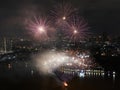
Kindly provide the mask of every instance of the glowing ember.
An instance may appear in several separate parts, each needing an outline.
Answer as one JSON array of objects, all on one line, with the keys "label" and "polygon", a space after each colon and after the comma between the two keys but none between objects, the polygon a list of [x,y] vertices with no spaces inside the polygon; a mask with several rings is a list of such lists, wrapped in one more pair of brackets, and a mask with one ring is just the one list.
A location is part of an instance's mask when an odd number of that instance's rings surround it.
[{"label": "glowing ember", "polygon": [[64,86],[67,87],[69,85],[65,82],[64,81]]}]

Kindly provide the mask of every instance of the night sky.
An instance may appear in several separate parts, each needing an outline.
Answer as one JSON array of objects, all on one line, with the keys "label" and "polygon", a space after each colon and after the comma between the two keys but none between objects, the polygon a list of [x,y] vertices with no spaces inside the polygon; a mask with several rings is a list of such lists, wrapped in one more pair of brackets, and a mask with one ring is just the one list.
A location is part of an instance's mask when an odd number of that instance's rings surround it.
[{"label": "night sky", "polygon": [[[24,23],[25,19],[35,14],[43,13],[44,12],[48,12],[48,11],[56,2],[63,1],[61,0],[1,0],[0,3],[0,37],[13,37],[18,36],[23,37],[27,37],[28,34],[26,33],[28,32],[24,27]],[[90,29],[90,31],[94,33],[95,34],[99,34],[105,32],[109,33],[108,34],[113,36],[120,35],[120,0],[71,0],[71,2],[76,8],[79,8],[79,12],[81,16],[85,18],[89,25]]]}]

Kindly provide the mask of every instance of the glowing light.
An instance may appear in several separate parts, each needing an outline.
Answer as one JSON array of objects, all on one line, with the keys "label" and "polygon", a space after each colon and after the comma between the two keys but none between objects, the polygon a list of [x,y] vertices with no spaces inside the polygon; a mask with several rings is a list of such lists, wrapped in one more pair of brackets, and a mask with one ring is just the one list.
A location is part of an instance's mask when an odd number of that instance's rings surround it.
[{"label": "glowing light", "polygon": [[62,19],[65,20],[66,20],[66,19],[65,15]]},{"label": "glowing light", "polygon": [[65,82],[63,83],[66,88],[67,86],[69,85]]},{"label": "glowing light", "polygon": [[[78,16],[73,16],[68,20],[67,21],[69,26],[69,30],[68,35],[72,41],[76,41],[87,38],[88,37],[89,37],[88,28],[87,24],[83,18]],[[87,34],[87,37],[86,36]]]},{"label": "glowing light", "polygon": [[43,27],[38,27],[38,29],[40,32],[44,32],[45,31]]},{"label": "glowing light", "polygon": [[12,67],[12,65],[10,64],[8,64],[8,69],[11,69]]},{"label": "glowing light", "polygon": [[76,30],[74,30],[74,34],[78,33],[78,31]]},{"label": "glowing light", "polygon": [[117,72],[113,71],[113,75],[117,74],[115,73]]},{"label": "glowing light", "polygon": [[62,2],[62,3],[55,4],[55,5],[51,11],[51,15],[53,20],[55,20],[55,24],[58,26],[65,27],[67,27],[66,17],[68,20],[71,16],[71,14],[72,16],[75,11],[76,13],[76,9],[71,5],[72,4],[67,2],[66,4],[66,2]]},{"label": "glowing light", "polygon": [[34,36],[35,39],[43,40],[47,40],[49,38],[48,35],[47,30],[48,32],[48,28],[50,28],[50,25],[48,24],[49,22],[45,16],[45,18],[41,17],[35,17],[34,15],[34,17],[26,20],[26,29],[30,31],[28,32],[32,35],[30,36]]},{"label": "glowing light", "polygon": [[31,75],[35,74],[34,73],[33,69],[32,71],[31,69]]},{"label": "glowing light", "polygon": [[81,77],[85,77],[85,73],[84,72],[80,72],[79,76]]}]

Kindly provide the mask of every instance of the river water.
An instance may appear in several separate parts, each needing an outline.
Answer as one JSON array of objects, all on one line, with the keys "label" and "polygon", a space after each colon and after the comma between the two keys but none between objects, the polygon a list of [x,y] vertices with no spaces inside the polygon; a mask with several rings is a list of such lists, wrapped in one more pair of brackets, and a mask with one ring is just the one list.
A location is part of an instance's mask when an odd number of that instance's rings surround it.
[{"label": "river water", "polygon": [[[64,71],[55,73],[43,74],[36,69],[36,68],[31,61],[15,61],[13,62],[8,62],[0,63],[0,90],[120,90],[120,76],[119,72],[112,71],[96,70],[90,70],[84,71],[82,70],[76,73],[72,71],[72,72],[68,70],[69,71]],[[69,85],[66,87],[64,86],[63,82],[65,82]]]}]

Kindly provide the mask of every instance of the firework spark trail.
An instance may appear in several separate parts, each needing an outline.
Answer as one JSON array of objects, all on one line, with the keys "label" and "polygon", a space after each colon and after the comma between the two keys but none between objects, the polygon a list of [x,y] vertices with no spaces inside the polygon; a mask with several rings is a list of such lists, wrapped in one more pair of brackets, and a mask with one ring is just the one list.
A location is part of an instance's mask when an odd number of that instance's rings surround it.
[{"label": "firework spark trail", "polygon": [[36,66],[40,72],[45,73],[45,74],[48,73],[53,73],[53,71],[62,66],[69,66],[75,68],[84,69],[89,68],[91,67],[93,62],[92,63],[92,59],[88,58],[84,58],[86,57],[84,53],[84,55],[75,56],[77,55],[71,55],[65,52],[52,51],[48,51],[35,57],[33,58],[35,58]]}]

